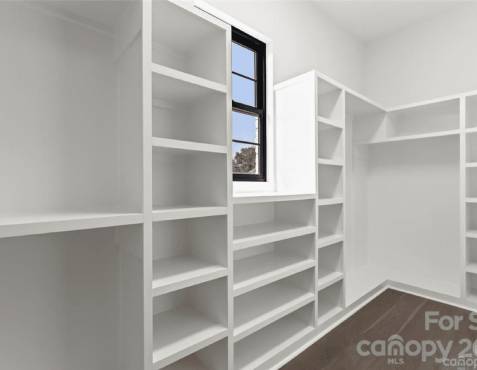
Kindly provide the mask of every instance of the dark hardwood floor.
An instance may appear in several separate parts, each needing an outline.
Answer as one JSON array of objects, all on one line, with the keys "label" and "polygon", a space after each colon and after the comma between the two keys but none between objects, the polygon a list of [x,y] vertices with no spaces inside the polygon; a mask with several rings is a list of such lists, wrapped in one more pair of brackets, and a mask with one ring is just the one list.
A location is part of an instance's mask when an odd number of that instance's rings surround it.
[{"label": "dark hardwood floor", "polygon": [[[419,370],[442,369],[477,369],[477,356],[469,357],[466,364],[462,364],[465,359],[461,359],[460,363],[456,362],[460,352],[466,349],[467,342],[473,341],[477,340],[477,313],[472,321],[469,317],[470,312],[465,310],[394,290],[387,290],[353,315],[282,368],[282,370],[355,370],[414,369]],[[360,341],[365,340],[372,342],[378,340],[386,340],[396,334],[403,338],[405,349],[408,344],[410,353],[404,350],[404,356],[385,356],[376,355],[363,356],[358,353],[357,346]],[[451,325],[451,321],[444,318],[445,315],[458,316],[463,318],[457,330],[453,328],[449,330],[436,324],[432,324],[427,331],[425,327],[425,318],[426,312],[439,311],[438,319],[443,318],[443,324]],[[418,355],[413,354],[418,345],[411,341],[416,341],[421,345],[423,340],[427,341],[425,345],[430,356],[424,360]],[[438,341],[444,347],[449,346],[448,361],[435,361],[442,358]],[[472,354],[474,349],[470,348],[466,353]],[[432,355],[434,346],[436,346],[436,354]],[[476,328],[468,328],[475,322]],[[369,350],[370,346],[366,346],[362,349]],[[463,338],[466,342],[459,342]]]}]

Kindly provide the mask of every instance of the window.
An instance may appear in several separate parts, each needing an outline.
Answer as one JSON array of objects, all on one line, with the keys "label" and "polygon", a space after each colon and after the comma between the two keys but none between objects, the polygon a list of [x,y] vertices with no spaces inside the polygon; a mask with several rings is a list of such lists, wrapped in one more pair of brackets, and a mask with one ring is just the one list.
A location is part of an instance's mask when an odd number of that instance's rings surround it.
[{"label": "window", "polygon": [[232,155],[233,177],[234,181],[266,181],[266,57],[266,44],[233,27],[232,32],[232,142]]}]

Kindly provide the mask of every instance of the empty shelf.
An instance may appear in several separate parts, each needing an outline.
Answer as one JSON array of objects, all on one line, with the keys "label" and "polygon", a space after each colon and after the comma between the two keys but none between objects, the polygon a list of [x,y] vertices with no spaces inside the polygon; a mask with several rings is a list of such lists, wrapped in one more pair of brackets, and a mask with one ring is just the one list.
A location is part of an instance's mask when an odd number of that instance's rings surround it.
[{"label": "empty shelf", "polygon": [[179,308],[154,315],[154,341],[153,364],[154,369],[159,369],[195,352],[222,339],[227,336],[227,328],[222,325],[212,322],[206,317],[190,308]]},{"label": "empty shelf", "polygon": [[234,275],[234,297],[248,292],[286,277],[305,270],[314,267],[315,263],[314,259],[305,258],[292,255],[272,252],[242,259],[235,262]]},{"label": "empty shelf", "polygon": [[164,294],[176,290],[184,288],[222,277],[227,276],[227,269],[221,265],[212,264],[189,257],[185,256],[156,260],[154,263],[153,292],[153,296]]},{"label": "empty shelf", "polygon": [[331,119],[320,116],[318,116],[317,119],[318,122],[324,124],[334,127],[342,129],[343,128],[343,124],[340,123]]},{"label": "empty shelf", "polygon": [[234,195],[233,202],[235,204],[249,204],[256,203],[279,202],[284,201],[307,200],[313,200],[316,198],[316,194],[298,194],[276,193],[245,193],[238,195]]},{"label": "empty shelf", "polygon": [[184,358],[166,367],[161,369],[162,370],[207,370],[207,367],[196,357],[198,356],[189,356],[191,357]]},{"label": "empty shelf", "polygon": [[82,212],[75,213],[71,212],[63,213],[27,214],[22,215],[0,216],[0,237],[10,237],[69,231],[100,228],[138,224],[142,223],[144,218],[142,213]]},{"label": "empty shelf", "polygon": [[477,263],[468,263],[466,266],[466,270],[468,273],[477,274]]},{"label": "empty shelf", "polygon": [[178,140],[165,138],[155,137],[151,139],[153,147],[173,150],[192,151],[214,153],[218,153],[227,154],[227,146],[217,145],[197,142]]},{"label": "empty shelf", "polygon": [[467,164],[466,162],[466,167],[471,168],[476,168],[477,166],[477,162],[468,162]]},{"label": "empty shelf", "polygon": [[175,207],[154,207],[153,213],[152,217],[153,221],[160,221],[192,218],[205,217],[212,216],[223,215],[227,214],[227,208],[219,206],[177,206]]},{"label": "empty shelf", "polygon": [[334,234],[336,235],[325,236],[327,237],[322,237],[318,239],[318,248],[320,248],[328,246],[336,243],[341,242],[344,240],[344,235],[342,234]]},{"label": "empty shelf", "polygon": [[235,357],[236,369],[241,370],[250,370],[259,368],[264,363],[283,351],[307,335],[313,332],[313,327],[296,318],[292,314],[265,328],[261,331],[244,339],[236,344],[235,353]]},{"label": "empty shelf", "polygon": [[198,87],[213,90],[224,94],[228,91],[226,85],[215,82],[187,73],[171,68],[161,65],[153,63],[151,68],[153,75],[157,75],[165,77],[179,81],[187,84],[194,85]]},{"label": "empty shelf", "polygon": [[343,204],[344,200],[342,197],[338,197],[334,198],[323,198],[318,200],[318,205],[321,206],[334,205],[339,204]]},{"label": "empty shelf", "polygon": [[318,273],[319,275],[317,287],[319,291],[328,287],[343,279],[343,273],[339,271],[324,271],[320,274],[320,268]]},{"label": "empty shelf", "polygon": [[466,237],[469,238],[477,238],[477,230],[470,230],[466,232]]},{"label": "empty shelf", "polygon": [[370,142],[365,142],[361,144],[375,144],[393,142],[406,141],[424,139],[443,137],[451,136],[455,136],[461,134],[459,129],[454,130],[450,130],[420,134],[401,136],[392,137],[381,139],[377,139]]},{"label": "empty shelf", "polygon": [[238,341],[291,313],[311,302],[313,302],[315,298],[313,293],[305,291],[285,282],[269,285],[235,299],[235,319],[234,340]]},{"label": "empty shelf", "polygon": [[304,225],[272,223],[264,223],[260,224],[256,224],[234,227],[234,239],[233,244],[234,250],[238,250],[243,249],[287,239],[314,233],[316,231],[316,227],[311,225]]},{"label": "empty shelf", "polygon": [[343,308],[338,306],[329,310],[322,315],[319,315],[318,318],[318,325],[321,325],[325,323],[332,318],[341,312],[343,309]]},{"label": "empty shelf", "polygon": [[341,160],[337,159],[331,159],[319,158],[318,160],[318,164],[322,165],[337,166],[343,166],[344,164],[345,163]]},{"label": "empty shelf", "polygon": [[471,198],[470,197],[466,198],[466,203],[477,203],[477,198],[473,197],[475,198]]}]

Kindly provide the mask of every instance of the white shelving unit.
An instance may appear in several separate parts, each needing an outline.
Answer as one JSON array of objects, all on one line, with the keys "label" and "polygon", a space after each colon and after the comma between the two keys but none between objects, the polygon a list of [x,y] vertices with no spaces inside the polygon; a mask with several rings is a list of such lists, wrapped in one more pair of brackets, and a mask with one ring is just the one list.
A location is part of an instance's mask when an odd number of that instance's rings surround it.
[{"label": "white shelving unit", "polygon": [[152,369],[172,369],[203,368],[221,370],[230,367],[229,343],[231,339],[229,302],[232,293],[230,269],[231,253],[231,186],[229,121],[230,117],[230,27],[195,8],[169,1],[153,1],[149,14],[151,18],[148,69],[150,76],[150,106],[146,108],[151,122],[151,142],[152,186],[150,197],[152,250],[151,299],[153,312]]}]

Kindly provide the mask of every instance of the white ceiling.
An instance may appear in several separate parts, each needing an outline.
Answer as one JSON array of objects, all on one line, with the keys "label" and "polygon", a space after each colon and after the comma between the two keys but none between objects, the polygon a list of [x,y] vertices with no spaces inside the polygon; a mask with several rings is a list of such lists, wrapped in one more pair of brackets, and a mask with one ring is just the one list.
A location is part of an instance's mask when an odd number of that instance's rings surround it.
[{"label": "white ceiling", "polygon": [[359,1],[329,0],[325,1],[315,0],[318,7],[344,29],[349,32],[362,41],[367,42],[383,37],[418,22],[446,12],[454,8],[466,4],[465,1],[390,1],[383,0],[369,1]]}]

